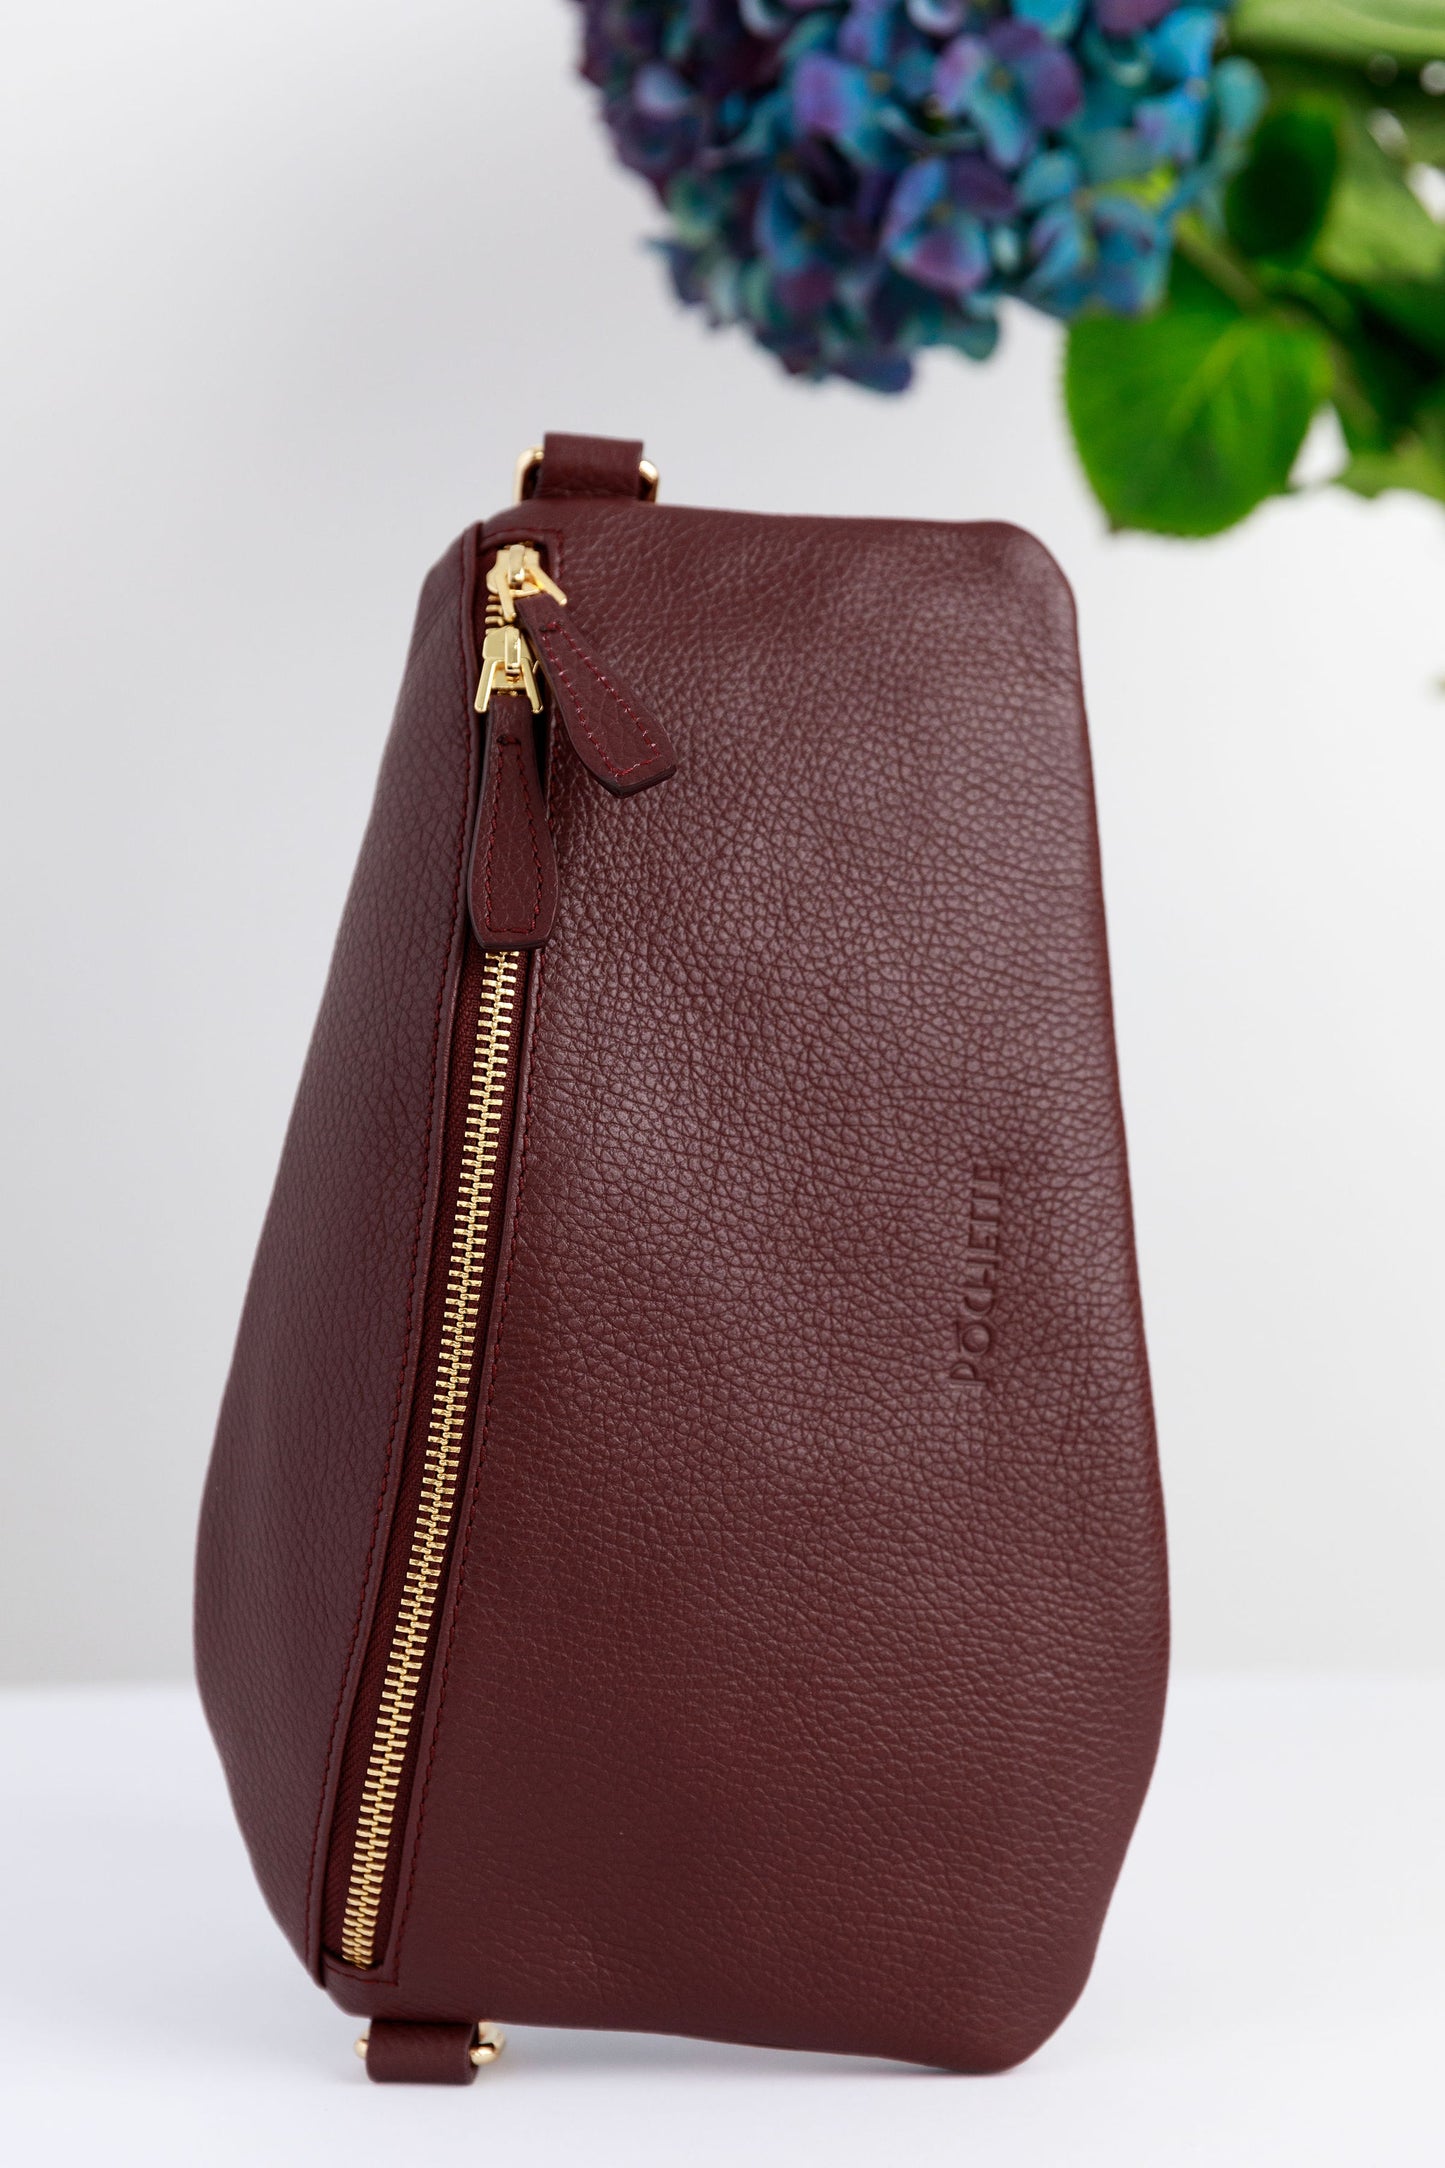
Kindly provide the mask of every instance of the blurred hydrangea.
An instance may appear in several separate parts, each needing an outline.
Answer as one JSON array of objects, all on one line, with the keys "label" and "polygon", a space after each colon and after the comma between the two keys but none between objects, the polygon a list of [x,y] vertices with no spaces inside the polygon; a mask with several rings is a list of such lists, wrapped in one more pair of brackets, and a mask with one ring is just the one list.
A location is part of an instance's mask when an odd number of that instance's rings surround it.
[{"label": "blurred hydrangea", "polygon": [[943,343],[982,359],[994,348],[999,298],[1012,294],[1066,319],[1094,306],[1119,315],[1145,312],[1163,292],[1174,220],[1185,209],[1214,198],[1263,107],[1263,85],[1247,61],[1214,58],[1226,9],[1153,0],[707,0],[580,0],[585,15],[584,73],[599,89],[620,159],[652,181],[671,218],[664,248],[678,292],[720,322],[742,321],[795,374],[844,376],[885,391],[905,387],[918,348]]}]

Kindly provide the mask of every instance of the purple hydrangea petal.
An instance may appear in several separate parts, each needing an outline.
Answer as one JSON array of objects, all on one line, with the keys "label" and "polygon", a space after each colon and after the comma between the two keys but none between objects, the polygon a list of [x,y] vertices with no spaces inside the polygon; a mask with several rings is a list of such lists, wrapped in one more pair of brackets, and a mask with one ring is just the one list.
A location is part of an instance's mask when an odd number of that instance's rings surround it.
[{"label": "purple hydrangea petal", "polygon": [[948,192],[955,205],[985,219],[1004,219],[1013,217],[1019,208],[1016,188],[1010,178],[982,156],[975,153],[968,153],[951,158],[948,165]]},{"label": "purple hydrangea petal", "polygon": [[838,49],[845,57],[871,68],[880,67],[888,56],[892,16],[895,0],[853,0],[838,32]]},{"label": "purple hydrangea petal", "polygon": [[1056,131],[1077,114],[1083,102],[1083,83],[1077,63],[1069,52],[1058,46],[1046,45],[1041,49],[1023,56],[1014,64],[1015,79],[1021,88],[1029,116],[1042,128]]},{"label": "purple hydrangea petal", "polygon": [[1110,37],[1125,37],[1153,27],[1171,12],[1171,0],[1094,0],[1094,16],[1101,29]]},{"label": "purple hydrangea petal", "polygon": [[805,319],[825,309],[831,300],[834,287],[833,274],[825,264],[805,265],[795,272],[782,273],[774,279],[773,298],[782,312],[797,319]]},{"label": "purple hydrangea petal", "polygon": [[792,101],[795,125],[800,133],[843,138],[867,116],[873,101],[865,70],[821,53],[804,55],[793,72]]},{"label": "purple hydrangea petal", "polygon": [[954,296],[969,293],[986,282],[992,267],[984,227],[968,213],[955,211],[942,221],[928,221],[897,242],[888,253],[895,266],[929,289]]},{"label": "purple hydrangea petal", "polygon": [[950,42],[939,55],[934,69],[933,97],[944,114],[956,115],[965,111],[976,86],[990,68],[990,51],[982,38],[964,34]]},{"label": "purple hydrangea petal", "polygon": [[668,120],[687,112],[693,102],[693,94],[688,84],[672,69],[660,63],[650,63],[639,70],[633,84],[633,98],[637,110],[647,118]]}]

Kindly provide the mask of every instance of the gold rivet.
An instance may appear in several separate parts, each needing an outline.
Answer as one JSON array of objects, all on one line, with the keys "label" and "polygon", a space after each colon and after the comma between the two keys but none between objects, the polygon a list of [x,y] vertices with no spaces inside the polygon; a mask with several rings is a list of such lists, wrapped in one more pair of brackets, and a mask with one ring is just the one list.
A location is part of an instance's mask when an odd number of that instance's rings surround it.
[{"label": "gold rivet", "polygon": [[354,2044],[355,2054],[364,2060],[367,2056],[369,2041],[369,2032],[357,2038]]},{"label": "gold rivet", "polygon": [[480,2021],[477,2028],[478,2038],[469,2052],[472,2065],[478,2068],[496,2060],[505,2046],[505,2035],[499,2025]]}]

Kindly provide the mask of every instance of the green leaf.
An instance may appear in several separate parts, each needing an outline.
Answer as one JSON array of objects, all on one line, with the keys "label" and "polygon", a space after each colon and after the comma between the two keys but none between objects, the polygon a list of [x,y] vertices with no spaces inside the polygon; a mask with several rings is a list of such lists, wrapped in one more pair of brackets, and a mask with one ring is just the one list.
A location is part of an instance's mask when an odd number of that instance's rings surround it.
[{"label": "green leaf", "polygon": [[1189,537],[1215,534],[1239,521],[1265,498],[1284,491],[1310,421],[1331,390],[1330,356],[1323,336],[1282,316],[1240,309],[1183,259],[1175,259],[1168,300],[1157,314],[1137,321],[1090,317],[1073,325],[1067,345],[1065,391],[1071,425],[1087,477],[1113,525]]},{"label": "green leaf", "polygon": [[[1271,95],[1271,106],[1275,108],[1303,97],[1322,96],[1340,103],[1364,121],[1384,108],[1405,132],[1400,154],[1403,162],[1445,165],[1445,99],[1423,91],[1409,66],[1382,85],[1371,78],[1361,61],[1326,60],[1316,56],[1247,47],[1263,75]],[[1231,35],[1237,19],[1230,17]]]},{"label": "green leaf", "polygon": [[1439,373],[1445,374],[1445,280],[1429,285],[1414,283],[1370,283],[1362,289],[1364,298],[1371,310],[1404,335],[1419,352],[1437,362]]},{"label": "green leaf", "polygon": [[1373,499],[1391,490],[1414,491],[1445,503],[1445,459],[1416,437],[1387,453],[1366,453],[1356,456],[1338,477],[1339,485],[1363,497]]},{"label": "green leaf", "polygon": [[1445,98],[1430,96],[1422,91],[1409,90],[1399,93],[1391,92],[1387,99],[1382,93],[1372,102],[1386,104],[1404,128],[1406,139],[1405,154],[1409,161],[1445,167]]},{"label": "green leaf", "polygon": [[1387,450],[1358,452],[1338,479],[1342,486],[1371,499],[1391,489],[1411,490],[1445,502],[1445,384],[1441,385],[1417,410],[1413,429]]},{"label": "green leaf", "polygon": [[1229,20],[1230,40],[1237,50],[1290,52],[1362,64],[1379,55],[1388,55],[1402,65],[1445,57],[1445,34],[1442,30],[1440,0],[1239,0]]},{"label": "green leaf", "polygon": [[1351,452],[1388,451],[1413,428],[1423,404],[1433,397],[1441,379],[1438,366],[1400,337],[1383,320],[1362,315],[1347,336],[1334,341],[1336,376],[1333,400]]},{"label": "green leaf", "polygon": [[1335,278],[1355,283],[1398,280],[1430,282],[1445,275],[1445,228],[1438,227],[1408,185],[1403,169],[1383,152],[1364,127],[1352,118],[1346,125],[1343,162],[1326,221],[1314,251],[1315,261]]},{"label": "green leaf", "polygon": [[1278,264],[1298,264],[1306,257],[1324,225],[1339,166],[1342,110],[1336,101],[1303,99],[1266,115],[1255,132],[1247,162],[1230,183],[1226,197],[1226,226],[1231,240],[1246,256]]}]

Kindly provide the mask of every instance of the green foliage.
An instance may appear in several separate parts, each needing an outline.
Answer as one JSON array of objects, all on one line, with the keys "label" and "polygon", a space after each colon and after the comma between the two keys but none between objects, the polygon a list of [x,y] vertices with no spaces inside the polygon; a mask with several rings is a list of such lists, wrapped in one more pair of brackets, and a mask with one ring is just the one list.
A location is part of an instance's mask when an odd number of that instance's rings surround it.
[{"label": "green foliage", "polygon": [[1443,55],[1440,0],[1238,0],[1232,19],[1232,41],[1237,49],[1255,53],[1282,52],[1364,66],[1383,53],[1399,64],[1428,62]]},{"label": "green foliage", "polygon": [[1240,0],[1231,20],[1231,44],[1264,68],[1271,102],[1217,215],[1184,223],[1167,297],[1155,315],[1138,321],[1087,317],[1069,335],[1065,393],[1077,447],[1092,487],[1114,525],[1192,537],[1217,533],[1290,485],[1290,474],[1313,415],[1331,405],[1339,416],[1350,458],[1336,481],[1362,496],[1408,488],[1445,503],[1445,229],[1420,200],[1418,167],[1445,167],[1445,101],[1430,63],[1445,63],[1445,8],[1440,0]]},{"label": "green foliage", "polygon": [[1266,115],[1255,136],[1249,162],[1232,180],[1225,199],[1225,225],[1230,238],[1243,255],[1286,266],[1303,262],[1319,238],[1337,181],[1341,149],[1335,108],[1329,102],[1306,99]]},{"label": "green foliage", "polygon": [[1331,373],[1328,345],[1314,329],[1239,307],[1188,262],[1175,260],[1167,306],[1143,322],[1094,317],[1077,325],[1068,344],[1065,400],[1091,485],[1115,525],[1180,535],[1207,536],[1234,524],[1266,497],[1284,489],[1316,407],[1330,393]]}]

